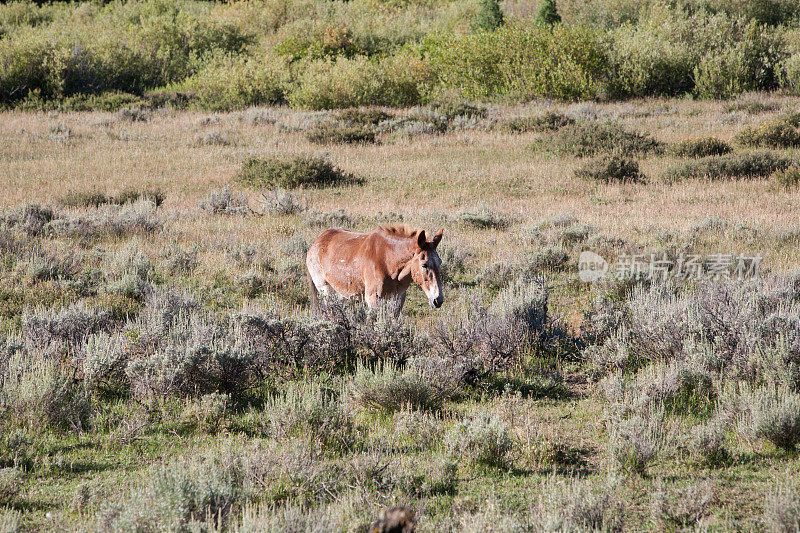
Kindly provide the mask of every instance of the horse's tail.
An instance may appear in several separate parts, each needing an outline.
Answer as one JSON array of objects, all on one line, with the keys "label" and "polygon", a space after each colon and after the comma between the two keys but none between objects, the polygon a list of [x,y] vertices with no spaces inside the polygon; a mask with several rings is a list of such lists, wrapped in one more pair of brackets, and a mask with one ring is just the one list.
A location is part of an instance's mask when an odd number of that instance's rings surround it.
[{"label": "horse's tail", "polygon": [[311,276],[309,269],[307,267],[306,272],[306,277],[309,291],[310,303],[310,307],[312,314],[317,315],[320,311],[319,294]]}]

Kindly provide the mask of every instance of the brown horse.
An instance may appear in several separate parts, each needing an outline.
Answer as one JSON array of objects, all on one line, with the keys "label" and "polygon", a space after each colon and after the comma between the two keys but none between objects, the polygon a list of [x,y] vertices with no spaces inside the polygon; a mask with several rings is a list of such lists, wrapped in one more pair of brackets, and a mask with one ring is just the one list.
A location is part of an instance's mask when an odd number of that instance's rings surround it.
[{"label": "brown horse", "polygon": [[326,230],[313,244],[308,251],[306,260],[312,296],[312,304],[316,305],[317,294],[330,295],[332,291],[344,298],[363,297],[369,308],[376,308],[381,301],[392,301],[395,305],[395,312],[399,314],[405,300],[406,292],[412,280],[423,289],[432,308],[439,308],[444,301],[440,270],[441,261],[436,250],[444,232],[441,228],[429,242],[424,231],[403,225],[380,227],[366,234],[337,229]]}]

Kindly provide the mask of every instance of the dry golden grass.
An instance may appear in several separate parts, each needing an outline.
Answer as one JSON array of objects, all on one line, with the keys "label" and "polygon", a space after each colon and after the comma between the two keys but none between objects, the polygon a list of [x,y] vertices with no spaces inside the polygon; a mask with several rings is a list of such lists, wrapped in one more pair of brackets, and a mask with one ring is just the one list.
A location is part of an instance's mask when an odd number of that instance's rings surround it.
[{"label": "dry golden grass", "polygon": [[[438,136],[423,136],[375,145],[330,145],[323,150],[337,166],[367,179],[366,185],[301,191],[313,211],[341,210],[371,218],[389,212],[401,214],[410,223],[431,228],[441,216],[484,205],[516,222],[509,232],[491,232],[454,227],[446,228],[448,235],[469,240],[488,260],[514,256],[516,249],[514,228],[570,212],[602,234],[646,246],[662,243],[664,234],[685,241],[692,228],[708,218],[726,220],[731,227],[745,226],[757,229],[766,236],[797,228],[796,191],[775,188],[768,180],[664,182],[658,178],[674,159],[670,156],[644,157],[641,170],[650,178],[648,185],[589,184],[572,175],[580,159],[539,154],[530,146],[540,134],[513,135],[494,131],[469,130]],[[244,113],[210,115],[202,112],[155,112],[149,122],[125,122],[108,113],[0,114],[1,206],[7,208],[28,202],[53,203],[68,191],[96,190],[111,194],[127,187],[159,186],[166,194],[165,209],[191,215],[175,218],[168,228],[181,242],[275,242],[299,230],[309,238],[319,230],[303,226],[298,217],[254,217],[238,218],[191,216],[208,191],[227,185],[240,164],[251,155],[317,153],[321,148],[308,142],[302,132],[287,132],[273,124],[255,124],[242,120]],[[611,104],[550,105],[545,103],[493,109],[498,117],[531,114],[550,107],[574,116],[615,121],[666,142],[711,135],[729,142],[743,126],[764,119],[763,115],[725,112],[729,102],[700,102],[685,100],[648,100]],[[743,240],[737,235],[716,235],[708,249],[765,254],[764,266],[784,270],[797,264],[796,248],[764,239]],[[288,124],[304,118],[301,113],[278,108],[271,113]],[[228,145],[204,144],[198,139],[209,132],[218,133]],[[778,96],[751,96],[788,108],[792,101]]]}]

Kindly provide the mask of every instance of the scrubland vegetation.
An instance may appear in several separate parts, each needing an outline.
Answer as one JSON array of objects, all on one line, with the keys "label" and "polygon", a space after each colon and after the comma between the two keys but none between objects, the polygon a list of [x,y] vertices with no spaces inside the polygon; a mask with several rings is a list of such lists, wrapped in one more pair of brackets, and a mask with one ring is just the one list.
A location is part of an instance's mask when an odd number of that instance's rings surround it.
[{"label": "scrubland vegetation", "polygon": [[[799,530],[800,526],[800,291],[797,202],[800,174],[799,43],[796,4],[781,0],[647,2],[339,1],[10,3],[0,6],[0,272],[0,531],[386,531],[391,521],[415,522],[419,531]],[[354,302],[327,301],[312,314],[305,279],[305,251],[321,230],[334,226],[363,231],[395,222],[445,231],[441,246],[445,304],[433,311],[413,286],[401,317]],[[585,250],[614,263],[624,254],[675,261],[695,253],[710,270],[716,253],[762,257],[760,277],[579,280],[578,261]]]},{"label": "scrubland vegetation", "polygon": [[573,0],[550,1],[436,0],[397,2],[366,0],[323,2],[312,0],[252,0],[218,3],[195,0],[166,1],[57,2],[40,5],[32,0],[16,0],[0,5],[0,105],[21,109],[114,110],[124,107],[158,107],[166,103],[174,107],[231,110],[257,105],[286,104],[296,108],[327,109],[371,105],[394,106],[424,105],[454,96],[494,102],[523,102],[538,98],[565,100],[614,100],[648,96],[689,95],[701,98],[727,98],[753,90],[779,90],[795,95],[800,89],[800,21],[794,0],[710,0],[585,2]]},{"label": "scrubland vegetation", "polygon": [[[99,112],[3,113],[0,139],[4,191],[0,221],[0,521],[3,530],[115,530],[344,531],[413,518],[421,531],[658,530],[705,528],[792,531],[798,527],[797,472],[800,440],[800,295],[796,267],[798,260],[796,107],[790,97],[753,93],[717,103],[674,98],[603,104],[488,105],[457,100],[410,108],[360,108],[343,111],[303,112],[277,107],[218,113],[137,108]],[[441,246],[446,302],[438,312],[428,308],[421,291],[412,287],[403,317],[367,310],[357,302],[326,302],[320,315],[311,313],[305,285],[304,252],[321,229],[333,226],[364,230],[399,222],[446,231]],[[703,255],[727,252],[763,256],[760,278],[579,281],[578,255],[588,249],[614,262],[620,254]],[[345,131],[320,145],[313,131]],[[348,135],[355,129],[369,134],[358,141]]]}]

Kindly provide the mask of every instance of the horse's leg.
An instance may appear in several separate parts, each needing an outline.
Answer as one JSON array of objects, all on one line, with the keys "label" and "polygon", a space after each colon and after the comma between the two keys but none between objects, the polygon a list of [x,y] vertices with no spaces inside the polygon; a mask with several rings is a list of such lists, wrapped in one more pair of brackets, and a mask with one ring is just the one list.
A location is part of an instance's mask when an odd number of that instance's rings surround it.
[{"label": "horse's leg", "polygon": [[367,306],[372,309],[377,308],[383,296],[383,280],[377,271],[370,269],[363,272],[365,291],[364,295]]},{"label": "horse's leg", "polygon": [[403,291],[396,294],[392,300],[393,306],[393,312],[395,317],[399,317],[403,308],[406,297],[406,291]]},{"label": "horse's leg", "polygon": [[380,303],[381,299],[381,291],[379,287],[367,285],[365,289],[365,302],[369,308],[374,309],[378,307]]}]

